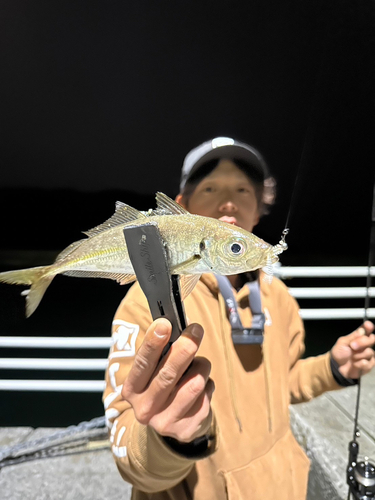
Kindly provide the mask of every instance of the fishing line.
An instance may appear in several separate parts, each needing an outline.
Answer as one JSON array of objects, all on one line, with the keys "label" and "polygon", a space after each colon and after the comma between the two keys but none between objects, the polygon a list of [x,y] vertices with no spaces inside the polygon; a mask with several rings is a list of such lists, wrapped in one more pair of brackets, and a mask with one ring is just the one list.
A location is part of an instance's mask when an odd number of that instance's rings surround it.
[{"label": "fishing line", "polygon": [[324,46],[322,49],[323,53],[316,76],[313,91],[313,95],[308,116],[307,125],[302,148],[293,186],[288,210],[284,228],[282,232],[282,241],[284,241],[290,230],[290,220],[295,211],[297,195],[300,193],[301,188],[302,170],[308,170],[307,157],[311,150],[313,144],[314,134],[320,116],[318,112],[320,110],[319,103],[319,97],[321,98],[322,94],[321,90],[323,87],[323,67],[325,67],[327,54],[324,58]]},{"label": "fishing line", "polygon": [[375,237],[375,180],[373,183],[372,208],[371,217],[370,240],[369,246],[368,263],[368,270],[366,284],[365,308],[364,315],[364,321],[368,320],[368,310],[370,306],[370,289],[372,281],[371,271],[371,267],[374,261]]},{"label": "fishing line", "polygon": [[[291,216],[293,210],[294,212],[296,198],[297,186],[300,182],[302,166],[305,162],[305,159],[307,147],[307,139],[310,127],[310,124],[308,124],[303,145],[299,163],[297,169],[293,187],[292,189],[292,193],[287,215],[284,229],[282,233],[285,242],[285,236],[289,233],[289,223]],[[310,117],[308,121],[310,122]],[[312,106],[313,108],[313,103]]]}]

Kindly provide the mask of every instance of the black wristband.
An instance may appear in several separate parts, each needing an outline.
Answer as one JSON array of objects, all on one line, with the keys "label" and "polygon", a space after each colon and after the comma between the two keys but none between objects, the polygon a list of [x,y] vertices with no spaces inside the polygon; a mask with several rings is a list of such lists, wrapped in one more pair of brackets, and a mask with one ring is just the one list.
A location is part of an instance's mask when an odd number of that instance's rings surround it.
[{"label": "black wristband", "polygon": [[197,457],[206,453],[208,448],[209,440],[208,436],[205,435],[197,438],[189,443],[184,443],[177,440],[171,437],[166,436],[162,436],[163,440],[168,444],[168,446],[178,453],[188,458],[192,458]]},{"label": "black wristband", "polygon": [[347,387],[355,385],[359,384],[358,383],[358,379],[349,379],[344,377],[340,372],[338,363],[333,358],[331,354],[330,356],[330,363],[332,374],[337,383],[343,387]]}]

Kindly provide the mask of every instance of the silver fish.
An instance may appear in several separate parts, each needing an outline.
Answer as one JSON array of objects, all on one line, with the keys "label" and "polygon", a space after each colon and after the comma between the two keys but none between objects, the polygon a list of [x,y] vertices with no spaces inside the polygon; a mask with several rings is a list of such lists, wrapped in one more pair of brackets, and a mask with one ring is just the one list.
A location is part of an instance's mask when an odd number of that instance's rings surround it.
[{"label": "silver fish", "polygon": [[225,275],[230,275],[269,266],[278,260],[278,255],[288,247],[282,240],[277,246],[270,245],[246,230],[212,218],[191,214],[163,193],[156,193],[157,209],[141,212],[121,202],[117,202],[115,214],[104,223],[84,233],[89,237],[73,243],[61,252],[52,265],[43,266],[0,273],[0,282],[12,284],[31,285],[30,289],[23,292],[26,297],[26,316],[29,317],[37,308],[48,286],[57,274],[80,277],[96,277],[113,279],[122,284],[130,283],[136,279],[126,246],[123,230],[128,225],[143,224],[147,222],[157,225],[166,248],[170,272],[181,275],[182,298],[184,299],[193,289],[202,273],[207,272]]}]

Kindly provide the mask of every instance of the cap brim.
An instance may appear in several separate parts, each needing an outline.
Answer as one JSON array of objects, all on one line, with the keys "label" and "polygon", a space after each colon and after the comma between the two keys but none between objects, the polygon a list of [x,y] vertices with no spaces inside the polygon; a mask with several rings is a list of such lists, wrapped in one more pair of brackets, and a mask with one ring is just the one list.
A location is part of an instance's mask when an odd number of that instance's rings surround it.
[{"label": "cap brim", "polygon": [[232,145],[223,146],[212,149],[200,157],[189,172],[185,180],[185,184],[194,173],[198,171],[200,167],[209,161],[216,159],[222,159],[227,158],[231,160],[236,159],[246,161],[259,175],[259,180],[264,180],[267,176],[267,167],[263,159],[254,152],[246,148],[239,145],[234,144]]}]

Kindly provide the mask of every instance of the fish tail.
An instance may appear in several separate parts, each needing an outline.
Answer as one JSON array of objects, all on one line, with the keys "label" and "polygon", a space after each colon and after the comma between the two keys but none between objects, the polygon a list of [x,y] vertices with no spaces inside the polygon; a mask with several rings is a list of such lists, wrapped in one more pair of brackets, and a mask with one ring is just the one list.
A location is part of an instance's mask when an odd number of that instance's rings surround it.
[{"label": "fish tail", "polygon": [[47,272],[50,270],[51,266],[42,266],[21,270],[9,271],[0,273],[0,282],[10,284],[27,285],[31,285],[30,290],[26,290],[21,294],[26,296],[26,317],[29,317],[37,308],[45,292],[55,275]]}]

